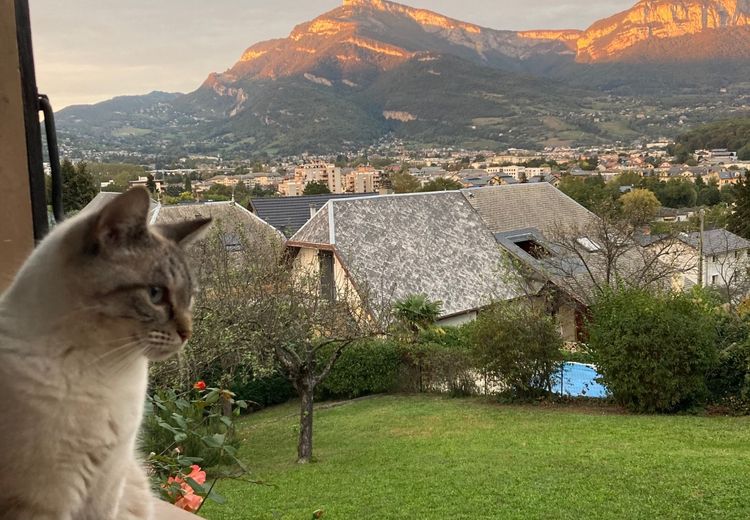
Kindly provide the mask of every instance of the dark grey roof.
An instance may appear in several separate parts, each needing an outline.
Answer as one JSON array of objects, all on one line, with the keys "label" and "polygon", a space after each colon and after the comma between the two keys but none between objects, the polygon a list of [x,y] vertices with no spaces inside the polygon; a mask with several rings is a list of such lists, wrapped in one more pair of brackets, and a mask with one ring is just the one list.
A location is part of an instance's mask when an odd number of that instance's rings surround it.
[{"label": "dark grey roof", "polygon": [[510,298],[516,295],[504,276],[503,253],[485,224],[460,191],[381,196],[366,198],[332,200],[289,240],[291,246],[307,244],[333,245],[349,274],[360,289],[367,288],[377,301],[393,301],[415,294],[425,294],[429,299],[443,301],[443,316],[458,314],[485,306],[493,300]]},{"label": "dark grey roof", "polygon": [[582,206],[550,184],[544,182],[540,183],[526,183],[461,190],[492,232],[495,233],[527,228],[536,228],[544,234],[552,233],[561,227],[566,228],[584,225],[596,216]]},{"label": "dark grey roof", "polygon": [[319,195],[288,197],[271,197],[250,199],[251,211],[263,220],[284,234],[290,236],[298,231],[311,217],[311,205],[316,212],[329,200],[333,200],[357,197],[362,197],[364,194],[325,194]]},{"label": "dark grey roof", "polygon": [[[720,254],[732,251],[746,249],[750,248],[750,241],[747,240],[725,229],[716,229],[712,230],[704,231],[703,237],[704,245],[703,247],[704,255],[709,255]],[[699,231],[681,235],[684,242],[697,250],[700,245]]]}]

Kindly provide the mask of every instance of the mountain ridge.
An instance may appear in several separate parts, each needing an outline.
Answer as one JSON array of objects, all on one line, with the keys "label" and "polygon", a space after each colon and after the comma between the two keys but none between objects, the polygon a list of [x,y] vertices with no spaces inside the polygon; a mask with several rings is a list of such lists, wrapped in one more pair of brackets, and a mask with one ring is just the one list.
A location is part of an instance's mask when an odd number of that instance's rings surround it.
[{"label": "mountain ridge", "polygon": [[[724,111],[727,101],[715,97],[721,92],[747,96],[750,65],[750,0],[641,0],[630,9],[598,21],[585,30],[551,30],[513,31],[492,29],[386,0],[344,0],[340,6],[293,28],[288,37],[259,42],[247,48],[233,66],[223,72],[211,73],[194,92],[169,98],[154,96],[119,113],[76,107],[60,112],[61,127],[92,142],[103,139],[118,144],[158,131],[166,144],[189,140],[201,149],[241,150],[243,146],[282,152],[362,145],[388,134],[429,143],[458,143],[482,146],[528,146],[553,143],[596,143],[634,137],[641,131],[656,136],[675,133],[685,116],[675,112],[674,104],[712,104]],[[658,123],[633,121],[637,105],[657,106],[666,98]]]}]

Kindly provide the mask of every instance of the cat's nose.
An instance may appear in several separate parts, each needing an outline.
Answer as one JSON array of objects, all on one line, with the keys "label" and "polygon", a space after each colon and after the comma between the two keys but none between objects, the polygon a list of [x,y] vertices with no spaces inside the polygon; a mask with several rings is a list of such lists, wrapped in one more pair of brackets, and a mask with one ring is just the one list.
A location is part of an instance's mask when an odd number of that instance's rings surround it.
[{"label": "cat's nose", "polygon": [[191,330],[179,329],[177,332],[183,342],[187,341],[191,336],[192,333]]}]

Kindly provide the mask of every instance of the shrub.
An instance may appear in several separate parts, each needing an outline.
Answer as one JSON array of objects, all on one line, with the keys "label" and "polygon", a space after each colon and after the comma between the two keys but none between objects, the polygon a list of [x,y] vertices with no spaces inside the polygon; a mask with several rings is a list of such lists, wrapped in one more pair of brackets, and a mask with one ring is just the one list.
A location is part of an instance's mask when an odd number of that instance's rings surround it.
[{"label": "shrub", "polygon": [[668,412],[683,409],[699,402],[706,397],[706,375],[715,363],[717,334],[710,306],[697,294],[651,293],[637,288],[604,293],[592,308],[589,347],[603,382],[612,393],[615,400],[635,411],[652,412]]},{"label": "shrub", "polygon": [[398,378],[400,357],[396,344],[388,340],[373,339],[359,341],[349,346],[342,354],[325,380],[321,383],[319,390],[324,397],[341,397],[352,398],[369,394],[386,392],[394,389]]},{"label": "shrub", "polygon": [[554,319],[544,314],[541,309],[522,302],[502,302],[493,305],[481,313],[476,322],[471,328],[470,336],[472,356],[479,371],[487,375],[490,380],[508,390],[512,396],[523,397],[542,395],[551,391],[553,377],[562,358],[561,352],[563,341],[559,333]]},{"label": "shrub", "polygon": [[[232,392],[215,388],[207,388],[203,381],[198,381],[191,391],[178,394],[173,390],[162,390],[148,397],[140,441],[143,450],[150,453],[146,461],[153,489],[165,499],[187,510],[197,511],[205,498],[223,501],[212,489],[216,481],[227,476],[236,477],[247,470],[236,455],[239,441],[235,435],[233,419],[246,406],[244,402],[235,400]],[[199,465],[216,468],[211,486],[205,486],[206,473]],[[223,466],[221,471],[216,466]]]},{"label": "shrub", "polygon": [[401,388],[408,391],[426,391],[443,392],[453,396],[468,395],[476,392],[475,376],[471,362],[466,333],[470,325],[462,327],[431,327],[421,331],[416,342],[405,342],[400,345],[401,360],[403,366],[401,382]]},{"label": "shrub", "polygon": [[246,379],[241,378],[237,378],[229,385],[232,391],[236,394],[237,398],[247,402],[250,407],[257,409],[284,403],[298,395],[292,385],[286,377],[278,371],[273,374]]},{"label": "shrub", "polygon": [[750,317],[743,318],[727,313],[722,312],[717,315],[718,351],[718,358],[716,366],[709,372],[707,382],[712,401],[717,404],[727,406],[735,412],[742,413],[750,413]]}]

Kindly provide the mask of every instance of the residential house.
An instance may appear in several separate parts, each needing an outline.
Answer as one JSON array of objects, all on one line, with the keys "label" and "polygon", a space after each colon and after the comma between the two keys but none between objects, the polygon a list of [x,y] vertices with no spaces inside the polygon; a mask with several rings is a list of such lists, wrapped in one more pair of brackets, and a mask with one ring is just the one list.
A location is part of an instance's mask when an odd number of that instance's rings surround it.
[{"label": "residential house", "polygon": [[684,248],[678,252],[684,259],[684,263],[691,262],[691,268],[686,272],[680,286],[687,287],[698,284],[700,267],[702,264],[702,283],[706,286],[714,286],[720,289],[734,293],[738,291],[744,294],[748,287],[744,287],[750,279],[748,272],[750,265],[750,241],[743,238],[725,229],[714,229],[703,232],[702,255],[702,262],[699,261],[701,246],[701,234],[697,232],[680,234],[680,240],[684,243]]},{"label": "residential house", "polygon": [[223,242],[228,251],[238,251],[247,246],[259,248],[259,250],[266,249],[272,244],[281,246],[285,240],[284,235],[253,213],[240,205],[232,201],[225,202],[193,203],[170,205],[158,205],[150,218],[150,224],[170,223],[200,218],[212,218],[212,229],[219,230]]},{"label": "residential house", "polygon": [[294,234],[323,206],[330,200],[358,197],[363,196],[358,194],[323,194],[318,195],[291,197],[275,197],[253,198],[250,202],[249,210],[265,222],[289,238]]},{"label": "residential house", "polygon": [[[535,237],[540,247],[545,235],[597,217],[547,183],[487,187],[454,191],[353,198],[330,199],[286,244],[293,251],[296,269],[318,271],[326,282],[325,293],[334,295],[338,290],[366,295],[367,301],[390,302],[415,294],[423,294],[430,299],[443,302],[440,324],[459,324],[472,319],[489,303],[529,295],[558,317],[565,339],[575,340],[582,324],[583,306],[575,295],[566,294],[547,268],[543,268],[530,252],[536,247],[528,236]],[[521,283],[508,261],[510,255],[531,267],[538,275],[529,283]]]}]

